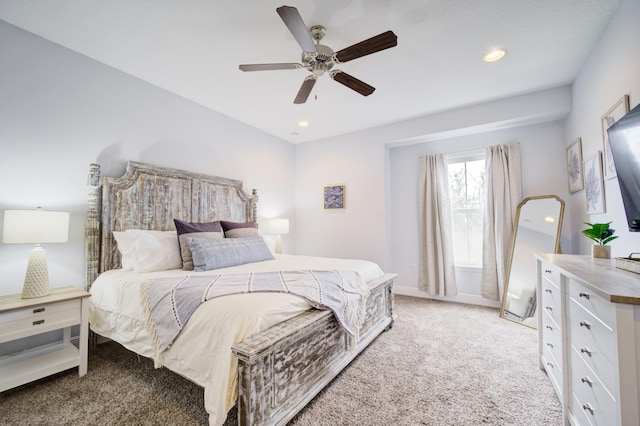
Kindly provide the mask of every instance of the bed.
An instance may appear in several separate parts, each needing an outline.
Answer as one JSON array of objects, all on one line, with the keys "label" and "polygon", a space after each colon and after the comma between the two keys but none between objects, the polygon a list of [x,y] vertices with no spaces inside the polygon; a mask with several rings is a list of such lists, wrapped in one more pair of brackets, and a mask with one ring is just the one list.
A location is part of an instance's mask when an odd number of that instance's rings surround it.
[{"label": "bed", "polygon": [[[383,331],[391,328],[394,319],[392,286],[395,275],[382,272],[376,263],[356,260],[319,258],[305,256],[275,255],[270,259],[200,272],[175,269],[135,272],[122,267],[122,257],[114,236],[126,230],[175,231],[175,217],[194,224],[221,220],[233,223],[251,223],[257,220],[257,191],[246,194],[240,181],[129,161],[124,176],[117,178],[101,177],[99,164],[91,164],[89,175],[89,201],[86,229],[86,283],[91,296],[90,327],[94,335],[111,339],[204,387],[206,408],[212,425],[223,424],[231,407],[237,405],[238,423],[242,425],[284,425]],[[348,332],[331,309],[313,309],[309,301],[295,294],[265,293],[232,294],[211,299],[198,306],[170,346],[159,357],[156,338],[148,327],[148,312],[144,312],[144,289],[164,279],[172,280],[176,277],[206,278],[210,275],[230,277],[298,270],[349,270],[366,282],[361,321],[356,334]],[[237,325],[241,331],[226,332]]]}]

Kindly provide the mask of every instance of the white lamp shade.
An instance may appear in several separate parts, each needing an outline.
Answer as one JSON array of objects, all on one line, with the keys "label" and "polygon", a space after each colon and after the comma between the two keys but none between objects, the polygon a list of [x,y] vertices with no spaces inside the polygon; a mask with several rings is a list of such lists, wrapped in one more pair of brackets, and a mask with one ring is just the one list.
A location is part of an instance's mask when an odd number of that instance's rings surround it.
[{"label": "white lamp shade", "polygon": [[263,224],[262,231],[266,234],[272,234],[283,235],[289,233],[289,219],[281,219],[269,219],[265,220]]},{"label": "white lamp shade", "polygon": [[59,243],[68,241],[69,219],[69,213],[65,212],[34,210],[6,210],[4,213],[3,236],[2,243],[31,243],[35,244],[46,243]]}]

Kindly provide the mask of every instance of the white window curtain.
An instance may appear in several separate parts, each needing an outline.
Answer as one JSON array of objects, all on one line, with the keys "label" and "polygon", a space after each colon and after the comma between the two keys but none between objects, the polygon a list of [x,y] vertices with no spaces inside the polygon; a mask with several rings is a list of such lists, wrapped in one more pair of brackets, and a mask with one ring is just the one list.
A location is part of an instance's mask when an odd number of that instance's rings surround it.
[{"label": "white window curtain", "polygon": [[419,288],[430,295],[447,296],[455,296],[457,292],[453,252],[450,204],[448,188],[448,174],[446,162],[443,154],[420,157],[419,200]]},{"label": "white window curtain", "polygon": [[522,201],[521,169],[519,143],[507,145],[489,146],[486,151],[486,200],[484,220],[483,268],[482,277],[481,296],[493,300],[501,300],[503,291],[507,263],[509,257],[517,206]]}]

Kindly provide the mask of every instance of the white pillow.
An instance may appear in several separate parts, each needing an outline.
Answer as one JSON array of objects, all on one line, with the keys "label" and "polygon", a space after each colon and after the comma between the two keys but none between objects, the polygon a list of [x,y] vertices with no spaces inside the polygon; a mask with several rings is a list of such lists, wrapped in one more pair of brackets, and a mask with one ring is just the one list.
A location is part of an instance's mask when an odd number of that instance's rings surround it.
[{"label": "white pillow", "polygon": [[137,272],[149,272],[181,268],[182,264],[176,231],[128,230],[124,232],[113,232],[122,256],[122,265],[123,269],[130,270]]},{"label": "white pillow", "polygon": [[128,233],[124,231],[113,231],[112,233],[116,241],[118,249],[121,255],[121,259],[122,269],[127,270],[133,270],[133,233],[130,232]]}]

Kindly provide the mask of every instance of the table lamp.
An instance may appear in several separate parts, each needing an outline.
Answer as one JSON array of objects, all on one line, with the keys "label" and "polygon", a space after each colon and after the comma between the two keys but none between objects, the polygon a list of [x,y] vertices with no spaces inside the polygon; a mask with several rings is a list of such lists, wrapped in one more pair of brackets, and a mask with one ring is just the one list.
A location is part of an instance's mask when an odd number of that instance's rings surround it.
[{"label": "table lamp", "polygon": [[289,234],[289,219],[282,219],[279,218],[275,219],[269,219],[264,221],[262,229],[264,233],[269,234],[276,234],[275,247],[275,253],[280,254],[282,253],[282,249],[281,234]]},{"label": "table lamp", "polygon": [[30,253],[22,294],[22,298],[36,298],[51,294],[45,250],[39,244],[68,242],[69,212],[44,211],[39,209],[37,210],[4,210],[3,236],[2,243],[25,243],[36,244]]}]

